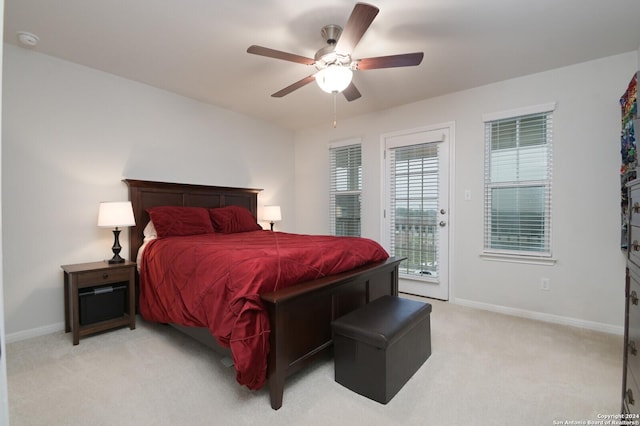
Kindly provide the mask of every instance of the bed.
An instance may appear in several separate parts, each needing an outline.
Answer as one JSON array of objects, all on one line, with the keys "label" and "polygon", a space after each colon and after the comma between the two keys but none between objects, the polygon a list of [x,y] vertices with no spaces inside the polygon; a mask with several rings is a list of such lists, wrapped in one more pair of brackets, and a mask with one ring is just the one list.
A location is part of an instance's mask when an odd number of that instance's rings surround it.
[{"label": "bed", "polygon": [[[270,329],[268,336],[268,355],[266,361],[266,375],[272,409],[278,409],[282,406],[285,380],[289,376],[324,354],[330,351],[332,343],[330,324],[332,320],[384,295],[398,295],[398,265],[402,259],[388,258],[343,272],[310,280],[305,280],[295,285],[260,294],[260,305],[264,308]],[[148,209],[160,206],[203,207],[208,209],[237,206],[247,209],[253,216],[257,217],[257,199],[260,189],[222,187],[125,179],[129,189],[129,197],[133,207],[136,225],[129,229],[130,259],[136,259],[139,250],[143,243],[143,230],[149,221]],[[207,336],[209,331],[205,328],[193,328],[191,336]],[[209,334],[207,344],[211,345],[212,340]]]}]

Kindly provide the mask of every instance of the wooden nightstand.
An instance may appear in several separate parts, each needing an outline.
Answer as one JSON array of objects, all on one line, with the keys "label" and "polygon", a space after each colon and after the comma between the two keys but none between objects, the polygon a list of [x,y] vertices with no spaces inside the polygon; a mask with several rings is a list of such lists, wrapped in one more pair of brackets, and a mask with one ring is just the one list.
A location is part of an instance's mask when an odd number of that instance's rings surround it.
[{"label": "wooden nightstand", "polygon": [[[64,271],[65,332],[73,331],[73,344],[78,345],[80,337],[111,329],[128,325],[131,330],[135,329],[135,273],[136,263],[129,261],[118,264],[110,264],[105,261],[61,266]],[[80,297],[93,298],[90,303],[81,301]],[[106,306],[102,301],[111,305]]]}]

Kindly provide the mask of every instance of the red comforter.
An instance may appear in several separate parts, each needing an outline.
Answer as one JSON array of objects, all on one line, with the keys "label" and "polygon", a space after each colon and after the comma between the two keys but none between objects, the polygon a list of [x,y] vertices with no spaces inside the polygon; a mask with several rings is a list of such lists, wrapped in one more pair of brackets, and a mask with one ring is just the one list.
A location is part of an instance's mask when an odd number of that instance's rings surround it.
[{"label": "red comforter", "polygon": [[259,389],[265,384],[270,327],[268,316],[259,295],[298,283],[349,270],[369,263],[386,259],[389,255],[377,242],[362,238],[301,235],[267,231],[255,231],[233,234],[207,234],[183,237],[171,237],[149,241],[145,249],[140,264],[140,313],[146,320],[178,324],[188,326],[207,327],[221,345],[231,348],[238,382],[252,389]]}]

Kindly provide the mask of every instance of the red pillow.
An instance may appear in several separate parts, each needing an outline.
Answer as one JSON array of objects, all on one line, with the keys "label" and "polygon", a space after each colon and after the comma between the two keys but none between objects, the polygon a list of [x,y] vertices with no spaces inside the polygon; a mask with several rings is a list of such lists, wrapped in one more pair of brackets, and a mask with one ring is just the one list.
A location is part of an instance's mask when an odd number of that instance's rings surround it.
[{"label": "red pillow", "polygon": [[229,206],[219,208],[209,209],[210,217],[216,232],[225,233],[233,233],[253,231],[258,230],[262,230],[261,226],[257,224],[256,219],[248,209],[240,206]]},{"label": "red pillow", "polygon": [[202,234],[215,232],[212,225],[207,209],[199,207],[165,206],[157,206],[147,210],[157,232],[159,238],[174,236],[182,236]]}]

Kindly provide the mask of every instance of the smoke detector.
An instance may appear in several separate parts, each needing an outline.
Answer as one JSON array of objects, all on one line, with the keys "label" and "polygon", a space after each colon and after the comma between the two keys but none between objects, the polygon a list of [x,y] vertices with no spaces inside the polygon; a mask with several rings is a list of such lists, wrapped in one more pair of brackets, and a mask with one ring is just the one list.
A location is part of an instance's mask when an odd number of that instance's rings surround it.
[{"label": "smoke detector", "polygon": [[24,31],[18,31],[17,34],[18,39],[22,45],[29,47],[33,47],[36,46],[39,40],[39,37],[32,33]]}]

